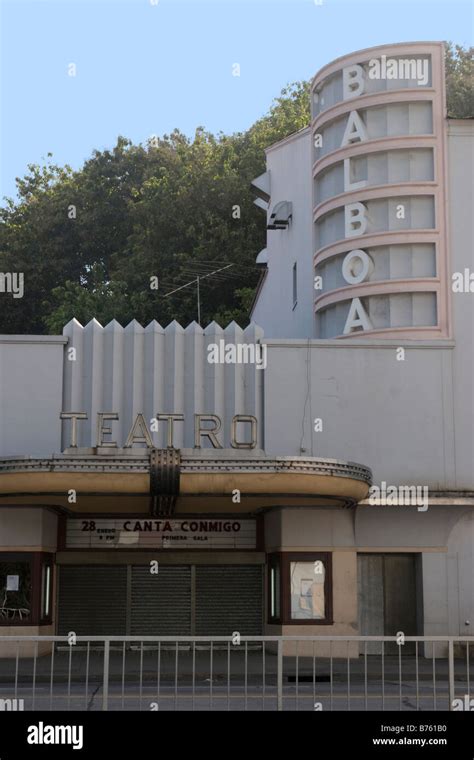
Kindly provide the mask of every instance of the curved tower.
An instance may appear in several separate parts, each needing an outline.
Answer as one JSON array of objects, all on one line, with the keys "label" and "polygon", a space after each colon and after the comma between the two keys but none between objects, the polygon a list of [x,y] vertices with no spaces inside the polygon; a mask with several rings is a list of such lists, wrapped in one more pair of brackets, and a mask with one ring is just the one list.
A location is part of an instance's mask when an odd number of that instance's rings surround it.
[{"label": "curved tower", "polygon": [[442,43],[410,43],[382,46],[361,51],[340,58],[320,70],[312,82],[313,201],[315,288],[315,337],[328,338],[366,334],[400,338],[431,338],[448,336],[450,331],[448,307],[445,176],[445,101],[443,47]]}]

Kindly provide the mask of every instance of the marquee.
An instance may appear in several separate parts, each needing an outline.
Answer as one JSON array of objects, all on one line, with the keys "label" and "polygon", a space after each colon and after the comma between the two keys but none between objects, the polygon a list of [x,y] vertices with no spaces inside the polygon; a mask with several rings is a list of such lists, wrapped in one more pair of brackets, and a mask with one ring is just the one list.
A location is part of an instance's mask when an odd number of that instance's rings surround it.
[{"label": "marquee", "polygon": [[250,550],[256,548],[256,521],[252,519],[242,520],[233,518],[225,519],[186,519],[138,520],[128,519],[68,519],[66,530],[66,549],[73,549],[191,549],[239,549]]}]

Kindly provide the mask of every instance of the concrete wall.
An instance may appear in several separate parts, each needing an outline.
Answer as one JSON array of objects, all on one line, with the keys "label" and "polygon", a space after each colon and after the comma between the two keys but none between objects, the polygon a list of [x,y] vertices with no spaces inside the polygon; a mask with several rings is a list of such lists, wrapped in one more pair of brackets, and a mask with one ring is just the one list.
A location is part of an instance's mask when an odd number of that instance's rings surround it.
[{"label": "concrete wall", "polygon": [[[312,201],[311,178],[311,135],[308,127],[267,150],[267,168],[270,172],[271,182],[271,196],[268,219],[274,206],[281,201],[288,200],[292,202],[293,218],[288,228],[284,230],[268,230],[267,235],[267,249],[269,258],[267,275],[257,303],[252,313],[252,319],[258,324],[265,324],[265,337],[296,337],[313,335],[313,302],[314,298],[312,252],[312,232],[311,209]],[[293,309],[293,265],[297,263],[297,305]]]},{"label": "concrete wall", "polygon": [[[327,626],[287,626],[265,625],[268,635],[283,633],[290,635],[358,635],[357,564],[357,553],[415,553],[421,557],[421,576],[417,594],[417,614],[421,635],[471,635],[474,627],[474,508],[449,505],[431,507],[424,513],[412,507],[382,507],[359,505],[354,511],[330,508],[304,509],[281,508],[265,514],[265,539],[267,552],[331,551],[333,560],[333,578],[334,624]],[[446,647],[437,647],[437,656],[444,656]],[[351,656],[359,650],[356,646]]]},{"label": "concrete wall", "polygon": [[[308,454],[361,462],[372,468],[376,483],[428,485],[431,489],[473,490],[474,433],[471,422],[474,415],[473,348],[473,298],[465,293],[454,296],[456,342],[411,342],[405,346],[405,361],[397,361],[398,342],[372,340],[344,342],[284,340],[265,341],[268,347],[267,370],[257,370],[254,365],[212,365],[207,362],[206,346],[212,341],[257,341],[263,332],[253,325],[243,333],[234,324],[223,330],[215,325],[204,331],[195,324],[184,330],[174,323],[165,330],[153,325],[145,330],[136,323],[123,330],[116,322],[103,329],[97,322],[85,327],[73,324],[69,344],[77,350],[76,361],[65,360],[64,401],[62,397],[62,344],[57,339],[14,341],[4,338],[0,344],[0,456],[45,456],[61,451],[60,410],[86,411],[90,419],[78,425],[80,446],[94,446],[97,411],[117,411],[121,420],[112,423],[114,440],[124,440],[136,413],[143,412],[147,421],[159,412],[183,412],[187,421],[177,425],[176,445],[194,446],[193,413],[215,413],[222,417],[221,441],[227,448],[231,416],[235,414],[253,414],[259,419],[260,440],[268,454],[285,455]],[[457,246],[454,266],[461,270],[467,264],[468,248]],[[165,445],[164,426],[154,437],[157,445]],[[314,431],[314,419],[322,418],[323,431]],[[64,423],[64,445],[69,441],[68,423]],[[262,409],[262,381],[264,385],[264,415]]]},{"label": "concrete wall", "polygon": [[[456,471],[467,475],[470,471],[470,477],[462,476],[459,482],[472,490],[474,482],[474,281],[472,285],[473,292],[451,293],[451,305],[456,348],[453,354],[453,378],[454,438],[456,450]],[[449,199],[450,267],[451,274],[468,270],[474,278],[474,213],[474,120],[468,121],[450,121],[448,129]]]},{"label": "concrete wall", "polygon": [[[469,293],[451,293],[454,340],[410,341],[352,338],[350,343],[339,341],[268,340],[268,368],[265,373],[265,392],[266,450],[276,454],[309,454],[364,462],[372,468],[375,482],[426,485],[433,489],[474,490],[474,425],[474,295]],[[454,122],[449,128],[450,226],[450,273],[472,270],[472,255],[474,236],[473,208],[474,144],[474,123]],[[314,432],[315,418],[322,418],[323,431]],[[400,347],[405,349],[405,360],[398,361]]]},{"label": "concrete wall", "polygon": [[11,643],[7,641],[0,641],[0,657],[3,659],[16,659],[17,655],[20,659],[31,658],[38,656],[50,655],[53,647],[52,643],[48,641],[35,642],[33,641],[26,641],[16,642],[15,637],[34,636],[55,636],[55,625],[46,625],[42,626],[0,626],[0,635],[12,637]]},{"label": "concrete wall", "polygon": [[[266,451],[271,454],[306,454],[361,462],[371,466],[376,483],[427,485],[433,489],[473,489],[472,469],[464,459],[460,462],[455,460],[454,429],[455,423],[452,344],[437,345],[415,342],[405,345],[405,360],[397,361],[398,343],[385,341],[381,343],[367,341],[348,344],[318,341],[300,342],[268,341],[268,368],[265,374],[265,393]],[[466,429],[461,443],[472,452],[472,432]],[[316,433],[314,420],[322,419],[322,430]]]},{"label": "concrete wall", "polygon": [[60,414],[62,402],[62,375],[64,338],[56,336],[15,336],[0,336],[0,456],[47,456],[60,450]]},{"label": "concrete wall", "polygon": [[32,507],[9,507],[1,506],[0,511],[0,551],[36,551],[55,552],[57,547],[57,516],[54,512],[44,508]]},{"label": "concrete wall", "polygon": [[[84,327],[74,319],[63,329],[69,340],[68,349],[75,349],[74,360],[64,360],[64,411],[84,411],[89,419],[78,423],[78,447],[96,447],[96,415],[100,412],[117,412],[120,418],[116,421],[107,421],[106,425],[112,428],[112,434],[105,439],[123,446],[137,413],[142,413],[148,426],[158,413],[184,414],[185,420],[175,424],[174,446],[180,448],[194,447],[194,414],[216,414],[221,418],[222,428],[217,437],[224,448],[230,448],[231,421],[235,414],[254,415],[261,422],[263,371],[254,364],[209,363],[207,349],[211,343],[254,344],[263,336],[262,330],[253,323],[244,331],[233,322],[223,329],[214,322],[204,329],[193,322],[184,330],[175,320],[164,329],[156,322],[152,322],[145,328],[134,320],[124,328],[114,320],[104,327],[94,319]],[[155,447],[166,447],[167,424],[159,421],[157,432],[150,431]],[[63,422],[63,449],[70,444],[70,422]],[[258,447],[262,445],[263,431],[261,423],[258,427]],[[248,440],[248,424],[246,430],[238,431],[240,440]],[[210,442],[204,437],[201,444],[203,448],[210,446]]]},{"label": "concrete wall", "polygon": [[[265,631],[267,635],[289,635],[293,636],[324,635],[354,636],[358,633],[357,610],[357,554],[354,545],[354,512],[350,510],[329,508],[301,509],[283,508],[265,514],[265,547],[267,552],[283,552],[332,551],[333,611],[333,625],[269,625],[265,618]],[[352,641],[349,646],[344,642],[333,645],[332,652],[334,656],[349,656],[354,657],[358,655],[358,644]],[[313,644],[298,643],[298,652],[299,656],[313,656],[313,651]],[[329,643],[319,642],[314,652],[318,656],[330,656]],[[295,644],[287,643],[284,649],[284,655],[295,655]]]}]

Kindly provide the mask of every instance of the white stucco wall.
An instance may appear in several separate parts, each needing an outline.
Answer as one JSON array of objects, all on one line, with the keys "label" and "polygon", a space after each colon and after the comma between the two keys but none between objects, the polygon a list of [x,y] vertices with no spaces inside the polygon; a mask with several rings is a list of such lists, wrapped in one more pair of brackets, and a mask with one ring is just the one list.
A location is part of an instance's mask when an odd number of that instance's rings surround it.
[{"label": "white stucco wall", "polygon": [[47,456],[61,451],[60,426],[59,416],[62,406],[62,387],[63,355],[65,340],[62,336],[13,336],[0,336],[0,456]]},{"label": "white stucco wall", "polygon": [[[265,547],[267,552],[294,551],[329,551],[333,553],[333,562],[337,563],[341,557],[352,557],[353,563],[357,552],[370,553],[422,553],[421,573],[422,587],[417,590],[417,604],[419,619],[419,633],[428,636],[453,635],[457,636],[472,635],[474,630],[474,507],[449,504],[430,507],[423,513],[412,507],[360,505],[350,510],[327,508],[297,509],[283,508],[265,513]],[[351,613],[343,612],[337,622],[357,628],[357,566],[353,565],[346,583],[339,591]],[[446,647],[441,646],[437,654],[444,655]],[[337,632],[356,634],[346,629]]]},{"label": "white stucco wall", "polygon": [[[426,485],[433,489],[462,488],[472,491],[473,481],[472,468],[455,462],[452,344],[446,341],[445,346],[417,343],[405,347],[405,361],[397,361],[398,343],[385,341],[381,343],[365,340],[347,344],[325,341],[268,341],[268,367],[265,373],[265,441],[268,454],[321,456],[364,463],[372,468],[375,482]],[[315,432],[315,419],[322,419],[322,431]],[[467,430],[463,445],[471,445]]]},{"label": "white stucco wall", "polygon": [[[464,474],[459,481],[461,487],[473,488],[474,482],[474,292],[473,292],[451,293],[451,307],[456,348],[453,354],[453,394],[454,416],[454,439],[456,450],[456,471]],[[474,276],[474,120],[464,121],[449,121],[448,131],[449,209],[449,228],[451,273],[462,272],[466,269]]]},{"label": "white stucco wall", "polygon": [[0,510],[0,551],[36,551],[55,552],[57,547],[57,515],[51,510],[35,507],[2,506]]},{"label": "white stucco wall", "polygon": [[[311,137],[309,127],[272,146],[267,151],[267,168],[270,172],[271,192],[270,207],[267,216],[268,220],[274,206],[281,201],[288,200],[292,202],[293,218],[288,228],[284,230],[268,230],[267,235],[268,268],[267,275],[251,317],[258,324],[265,324],[265,336],[270,337],[290,337],[313,336],[313,303],[314,297],[312,255],[312,232]],[[293,264],[297,262],[297,305],[293,309]]]}]

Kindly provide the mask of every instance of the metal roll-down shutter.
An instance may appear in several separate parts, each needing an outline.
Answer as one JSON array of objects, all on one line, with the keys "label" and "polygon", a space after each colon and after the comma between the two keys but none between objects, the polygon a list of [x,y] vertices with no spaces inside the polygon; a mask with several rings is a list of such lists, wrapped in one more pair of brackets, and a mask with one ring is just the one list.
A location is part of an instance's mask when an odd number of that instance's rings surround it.
[{"label": "metal roll-down shutter", "polygon": [[126,586],[127,570],[126,566],[61,566],[59,580],[58,613],[58,635],[66,635],[73,630],[77,635],[92,636],[124,635],[126,631]]},{"label": "metal roll-down shutter", "polygon": [[263,601],[262,566],[255,565],[247,566],[238,565],[212,566],[204,566],[196,565],[196,635],[216,635],[229,636],[236,630],[242,635],[262,635]]},{"label": "metal roll-down shutter", "polygon": [[168,566],[160,565],[158,574],[150,574],[150,566],[132,566],[131,611],[131,635],[143,635],[172,636],[191,635],[191,566]]}]

